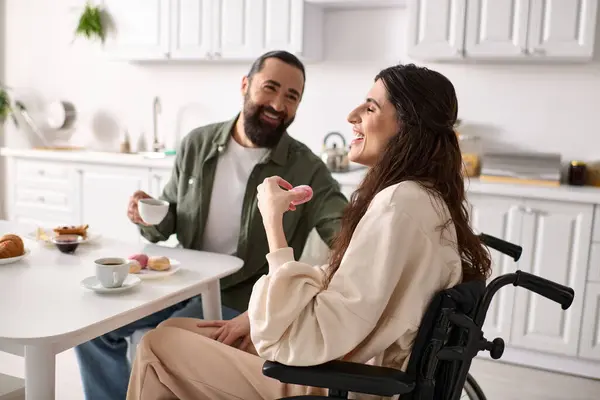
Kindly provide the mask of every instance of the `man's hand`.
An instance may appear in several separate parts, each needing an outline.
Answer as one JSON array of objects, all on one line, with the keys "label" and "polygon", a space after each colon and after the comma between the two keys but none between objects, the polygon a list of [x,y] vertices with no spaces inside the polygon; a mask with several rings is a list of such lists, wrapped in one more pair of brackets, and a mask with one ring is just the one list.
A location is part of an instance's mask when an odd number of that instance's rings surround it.
[{"label": "man's hand", "polygon": [[214,327],[219,328],[212,334],[211,338],[225,344],[245,351],[251,343],[250,332],[250,324],[247,312],[244,313],[231,320],[225,321],[202,321],[196,325],[201,328]]},{"label": "man's hand", "polygon": [[130,198],[127,213],[128,217],[133,223],[148,226],[150,225],[146,223],[142,219],[139,213],[138,206],[138,200],[146,198],[151,198],[151,196],[144,192],[140,190],[135,192]]}]

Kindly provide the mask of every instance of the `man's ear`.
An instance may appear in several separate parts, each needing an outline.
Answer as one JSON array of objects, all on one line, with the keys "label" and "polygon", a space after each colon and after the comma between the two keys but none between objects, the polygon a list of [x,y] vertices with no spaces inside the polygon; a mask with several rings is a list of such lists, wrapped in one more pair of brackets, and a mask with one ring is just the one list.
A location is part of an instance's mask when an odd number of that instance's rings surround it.
[{"label": "man's ear", "polygon": [[245,75],[242,79],[241,86],[241,93],[243,97],[247,95],[250,85],[250,81],[248,77],[246,76]]}]

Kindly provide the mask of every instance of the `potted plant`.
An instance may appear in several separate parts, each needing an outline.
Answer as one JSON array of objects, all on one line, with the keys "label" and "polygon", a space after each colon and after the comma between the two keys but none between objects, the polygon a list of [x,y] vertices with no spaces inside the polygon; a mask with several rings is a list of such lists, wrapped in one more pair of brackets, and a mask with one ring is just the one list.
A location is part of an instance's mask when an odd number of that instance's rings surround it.
[{"label": "potted plant", "polygon": [[104,43],[106,35],[105,27],[103,21],[104,10],[99,6],[94,6],[88,1],[80,17],[75,33],[76,36],[81,36],[92,40],[95,38],[100,39],[101,42]]}]

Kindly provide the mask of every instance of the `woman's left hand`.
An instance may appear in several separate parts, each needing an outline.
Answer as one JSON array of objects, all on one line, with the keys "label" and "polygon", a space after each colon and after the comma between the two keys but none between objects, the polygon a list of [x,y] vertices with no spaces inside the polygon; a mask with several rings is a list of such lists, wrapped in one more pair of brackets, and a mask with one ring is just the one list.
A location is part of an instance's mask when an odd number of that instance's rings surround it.
[{"label": "woman's left hand", "polygon": [[274,222],[281,219],[286,210],[295,209],[291,204],[292,201],[300,201],[306,196],[303,192],[291,191],[293,186],[282,178],[278,176],[273,176],[265,179],[257,188],[258,194],[257,193],[258,206],[264,221]]}]

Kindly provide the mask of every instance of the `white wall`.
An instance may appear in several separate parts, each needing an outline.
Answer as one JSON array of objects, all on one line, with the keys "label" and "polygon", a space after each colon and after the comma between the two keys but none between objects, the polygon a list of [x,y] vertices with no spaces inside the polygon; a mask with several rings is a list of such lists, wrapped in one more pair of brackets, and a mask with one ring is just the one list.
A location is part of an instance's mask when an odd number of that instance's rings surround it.
[{"label": "white wall", "polygon": [[[108,60],[97,45],[78,40],[71,44],[77,12],[73,5],[80,7],[85,2],[72,0],[3,0],[7,2],[6,77],[8,84],[51,98],[63,98],[75,102],[81,113],[76,141],[87,143],[91,148],[117,150],[119,141],[116,126],[128,127],[135,136],[143,129],[150,139],[152,122],[152,96],[159,95],[163,103],[160,132],[168,132],[171,142],[176,134],[178,114],[184,116],[180,126],[183,132],[195,125],[230,117],[240,108],[239,82],[249,66],[237,64],[181,63],[129,64]],[[459,96],[460,116],[467,125],[462,130],[480,134],[495,143],[525,150],[559,152],[567,159],[600,159],[600,136],[597,132],[600,100],[600,69],[596,62],[585,65],[438,64],[429,66],[445,74],[454,82]],[[318,151],[324,133],[338,129],[349,136],[350,130],[345,118],[347,114],[364,96],[378,70],[397,61],[408,62],[404,49],[405,9],[363,11],[329,11],[326,17],[326,62],[308,66],[306,94],[290,133]],[[23,134],[10,131],[8,141],[11,146],[23,146]]]},{"label": "white wall", "polygon": [[[5,48],[4,44],[5,40],[5,22],[6,6],[4,1],[0,0],[0,83],[5,81],[4,71],[5,67]],[[4,193],[4,186],[2,183],[4,180],[4,170],[5,160],[0,158],[0,220],[4,217],[5,210],[4,209],[3,199],[5,198]],[[4,137],[4,125],[0,125],[0,147],[4,145],[5,142]]]}]

